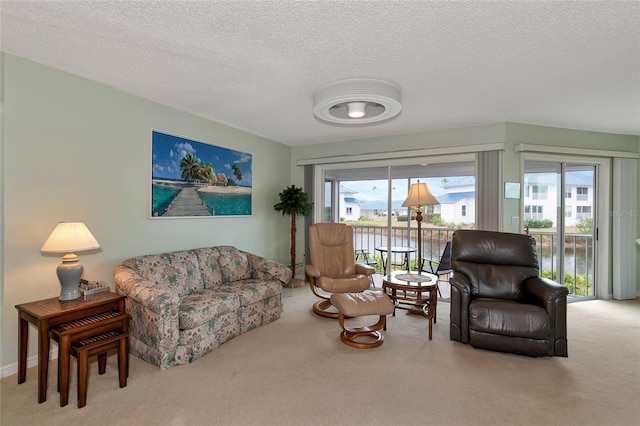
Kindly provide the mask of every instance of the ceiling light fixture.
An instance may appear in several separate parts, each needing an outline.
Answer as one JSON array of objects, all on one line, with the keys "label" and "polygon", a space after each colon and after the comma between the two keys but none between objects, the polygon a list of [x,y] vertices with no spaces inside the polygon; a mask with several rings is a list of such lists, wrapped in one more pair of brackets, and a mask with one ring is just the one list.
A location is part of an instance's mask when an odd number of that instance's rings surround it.
[{"label": "ceiling light fixture", "polygon": [[348,116],[351,118],[361,118],[365,116],[365,112],[366,104],[365,102],[351,102],[347,104],[348,108]]},{"label": "ceiling light fixture", "polygon": [[387,81],[372,79],[349,79],[328,84],[317,90],[313,97],[314,104],[313,111],[315,116],[319,119],[327,122],[341,124],[369,124],[388,120],[398,115],[402,109],[400,91],[398,86]]}]

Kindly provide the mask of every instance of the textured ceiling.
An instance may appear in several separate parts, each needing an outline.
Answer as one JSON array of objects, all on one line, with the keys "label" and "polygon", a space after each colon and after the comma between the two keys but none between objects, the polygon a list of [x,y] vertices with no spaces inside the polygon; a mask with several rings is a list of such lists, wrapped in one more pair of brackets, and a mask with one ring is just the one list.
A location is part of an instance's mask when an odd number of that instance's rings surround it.
[{"label": "textured ceiling", "polygon": [[[569,2],[293,1],[23,1],[0,1],[1,50],[82,76],[162,104],[184,110],[292,146],[407,133],[506,121],[640,136],[640,1]],[[347,127],[319,122],[312,113],[312,92],[331,81],[363,77],[390,80],[401,87],[403,110],[397,118],[378,124]]]}]

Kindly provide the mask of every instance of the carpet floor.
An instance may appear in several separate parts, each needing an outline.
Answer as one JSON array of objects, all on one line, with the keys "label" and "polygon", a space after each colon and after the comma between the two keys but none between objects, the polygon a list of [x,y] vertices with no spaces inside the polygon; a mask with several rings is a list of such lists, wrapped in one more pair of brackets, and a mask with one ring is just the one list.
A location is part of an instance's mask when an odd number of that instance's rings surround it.
[{"label": "carpet floor", "polygon": [[481,350],[449,340],[449,303],[440,302],[432,341],[427,340],[427,319],[401,311],[389,318],[384,344],[376,349],[364,350],[348,347],[340,342],[338,321],[315,316],[310,309],[314,299],[307,287],[287,289],[282,319],[235,338],[190,364],[162,371],[132,355],[127,387],[119,389],[115,354],[110,355],[106,374],[98,376],[94,359],[90,371],[87,406],[79,410],[76,405],[74,360],[69,406],[60,408],[55,381],[57,368],[55,360],[50,365],[47,402],[37,404],[37,368],[29,369],[26,383],[18,385],[16,375],[2,379],[0,391],[0,422],[3,426],[26,425],[392,425],[417,424],[450,425],[640,425],[640,301],[591,301],[568,304],[569,358],[533,358]]}]

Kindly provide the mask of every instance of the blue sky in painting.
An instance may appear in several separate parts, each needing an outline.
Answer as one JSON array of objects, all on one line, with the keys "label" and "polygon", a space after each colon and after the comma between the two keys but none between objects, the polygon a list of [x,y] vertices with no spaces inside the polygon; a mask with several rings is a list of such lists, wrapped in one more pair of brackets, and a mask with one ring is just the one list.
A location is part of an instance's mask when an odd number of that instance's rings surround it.
[{"label": "blue sky in painting", "polygon": [[[152,179],[180,179],[181,175],[180,164],[181,159],[187,154],[192,154],[206,164],[211,163],[214,168],[216,175],[223,173],[229,178],[234,180],[238,185],[251,187],[252,173],[252,155],[247,153],[209,144],[154,131],[152,131]],[[242,174],[242,180],[238,182],[233,173],[232,164],[237,164]]]}]

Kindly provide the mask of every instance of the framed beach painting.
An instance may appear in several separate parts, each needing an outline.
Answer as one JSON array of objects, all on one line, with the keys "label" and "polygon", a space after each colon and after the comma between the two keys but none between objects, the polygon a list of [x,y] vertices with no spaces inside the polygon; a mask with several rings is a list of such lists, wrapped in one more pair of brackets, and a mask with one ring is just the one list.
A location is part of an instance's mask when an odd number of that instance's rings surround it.
[{"label": "framed beach painting", "polygon": [[174,218],[228,216],[247,216],[252,214],[252,155],[248,153],[172,135],[153,130],[152,135],[152,148],[151,199],[150,214],[151,218]]}]

